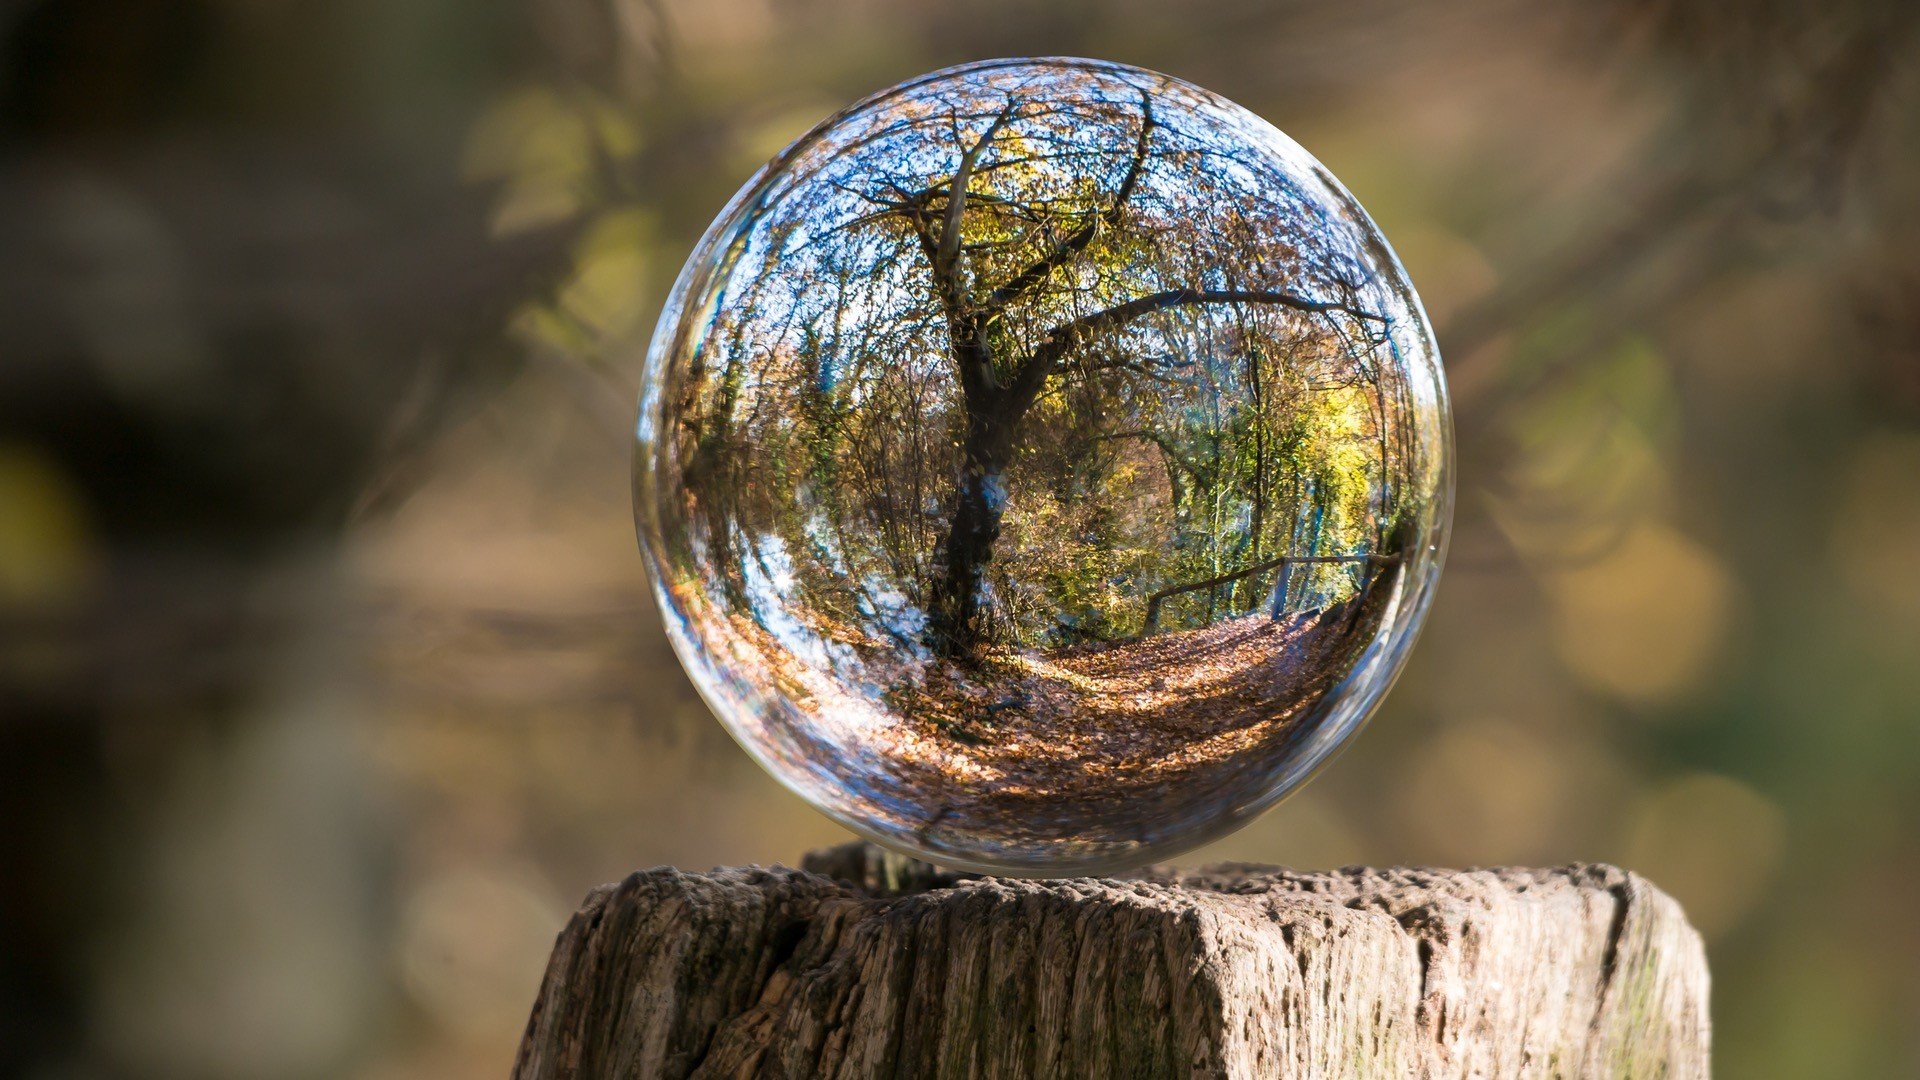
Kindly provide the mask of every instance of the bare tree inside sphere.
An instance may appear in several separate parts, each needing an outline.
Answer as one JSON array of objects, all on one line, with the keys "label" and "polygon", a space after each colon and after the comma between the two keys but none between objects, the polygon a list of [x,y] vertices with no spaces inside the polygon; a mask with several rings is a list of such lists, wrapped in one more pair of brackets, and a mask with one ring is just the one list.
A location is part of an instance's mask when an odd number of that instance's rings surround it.
[{"label": "bare tree inside sphere", "polygon": [[655,338],[638,429],[636,510],[670,632],[688,671],[728,728],[778,779],[864,835],[951,866],[1033,873],[1109,868],[1181,850],[1240,826],[1296,785],[1367,717],[1404,659],[1432,593],[1449,514],[1449,420],[1440,361],[1414,291],[1375,225],[1322,165],[1261,119],[1191,84],[1135,68],[1079,60],[1019,60],[952,68],[874,96],[822,124],[767,166],[730,204],[687,264]]}]

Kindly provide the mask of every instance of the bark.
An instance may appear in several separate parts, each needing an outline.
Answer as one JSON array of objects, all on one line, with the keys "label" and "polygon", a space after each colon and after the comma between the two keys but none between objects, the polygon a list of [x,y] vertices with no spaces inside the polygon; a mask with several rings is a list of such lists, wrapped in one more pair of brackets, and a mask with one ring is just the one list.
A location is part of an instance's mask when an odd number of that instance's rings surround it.
[{"label": "bark", "polygon": [[1229,864],[1189,874],[1154,868],[1134,878],[1031,881],[954,875],[862,844],[811,855],[804,870],[723,869],[697,876],[662,867],[595,890],[559,938],[516,1062],[515,1077],[1209,1076],[1214,1077],[1705,1077],[1708,1073],[1707,971],[1701,943],[1676,903],[1636,875],[1607,866],[1465,871],[1351,869],[1322,874]]},{"label": "bark", "polygon": [[984,593],[987,571],[1001,529],[1006,495],[1005,478],[1017,421],[1004,421],[995,411],[983,410],[971,416],[943,552],[942,572],[933,589],[930,614],[933,646],[945,656],[962,657],[973,654],[987,639]]}]

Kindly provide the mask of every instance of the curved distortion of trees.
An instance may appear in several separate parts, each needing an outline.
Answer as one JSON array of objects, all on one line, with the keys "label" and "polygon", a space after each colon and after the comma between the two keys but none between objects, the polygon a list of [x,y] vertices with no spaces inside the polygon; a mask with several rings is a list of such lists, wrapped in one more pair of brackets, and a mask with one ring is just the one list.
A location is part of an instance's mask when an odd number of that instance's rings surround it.
[{"label": "curved distortion of trees", "polygon": [[1370,220],[1316,161],[1262,121],[1217,97],[1166,76],[1085,61],[998,62],[936,74],[861,103],[802,138],[738,195],[691,260],[655,340],[641,422],[636,495],[671,629],[694,678],[745,745],[800,792],[857,829],[954,863],[1019,869],[1122,859],[1225,831],[1279,796],[1363,718],[1392,676],[1426,603],[1447,517],[1445,392],[1436,354],[1412,290]]}]

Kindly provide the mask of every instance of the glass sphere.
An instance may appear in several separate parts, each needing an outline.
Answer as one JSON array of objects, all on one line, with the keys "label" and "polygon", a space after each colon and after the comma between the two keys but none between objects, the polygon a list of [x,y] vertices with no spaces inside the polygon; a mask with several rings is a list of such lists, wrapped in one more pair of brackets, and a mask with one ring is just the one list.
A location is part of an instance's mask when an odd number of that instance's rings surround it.
[{"label": "glass sphere", "polygon": [[678,279],[649,352],[637,434],[635,510],[668,633],[692,679],[732,735],[781,782],[840,823],[887,846],[953,867],[1019,875],[1107,870],[1186,850],[1242,825],[1297,786],[1365,721],[1400,669],[1431,599],[1450,515],[1450,419],[1440,359],[1416,294],[1384,238],[1352,196],[1311,155],[1257,116],[1192,84],[1141,69],[1079,59],[989,61],[930,74],[866,99],[821,124],[760,170],[713,223]]}]

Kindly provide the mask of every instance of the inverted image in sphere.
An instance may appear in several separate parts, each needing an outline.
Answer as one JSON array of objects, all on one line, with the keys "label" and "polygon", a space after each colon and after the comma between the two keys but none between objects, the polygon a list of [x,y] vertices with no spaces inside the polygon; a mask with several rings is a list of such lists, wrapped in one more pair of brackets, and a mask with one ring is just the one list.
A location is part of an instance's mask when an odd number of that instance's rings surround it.
[{"label": "inverted image in sphere", "polygon": [[1414,290],[1377,227],[1322,165],[1262,119],[1189,83],[1136,68],[1082,60],[1012,60],[952,68],[879,93],[821,124],[766,166],[721,213],[682,272],[651,347],[637,434],[635,509],[669,635],[692,678],[732,735],[784,784],[847,827],[898,849],[961,868],[1035,874],[1103,870],[1174,853],[1234,830],[1296,786],[1367,718],[1403,663],[1432,595],[1450,512],[1449,417],[1440,360]]}]

